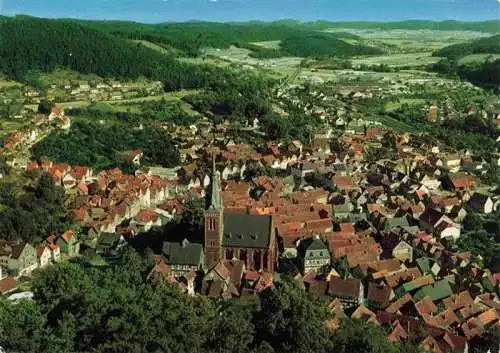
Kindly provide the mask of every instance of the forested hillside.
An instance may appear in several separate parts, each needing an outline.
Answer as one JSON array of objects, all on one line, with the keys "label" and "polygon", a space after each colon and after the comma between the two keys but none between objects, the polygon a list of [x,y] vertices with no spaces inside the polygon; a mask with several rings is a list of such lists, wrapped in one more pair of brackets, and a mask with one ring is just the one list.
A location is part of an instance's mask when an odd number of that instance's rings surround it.
[{"label": "forested hillside", "polygon": [[445,57],[452,58],[458,58],[472,54],[496,54],[500,53],[500,35],[496,35],[491,37],[483,38],[479,39],[471,42],[452,45],[441,49],[432,54],[435,56]]},{"label": "forested hillside", "polygon": [[381,54],[384,52],[377,48],[356,44],[350,44],[333,36],[328,33],[313,33],[306,36],[292,37],[286,39],[281,42],[280,46],[282,50],[293,56],[307,57],[314,56],[316,57],[327,56],[348,57],[360,55],[374,55]]},{"label": "forested hillside", "polygon": [[84,23],[88,26],[118,36],[131,39],[140,39],[147,40],[162,45],[170,46],[180,50],[189,56],[195,56],[200,54],[200,49],[206,47],[226,48],[233,45],[252,42],[278,40],[293,36],[299,35],[302,30],[281,25],[267,24],[245,24],[211,23],[202,22],[149,25],[130,22],[102,21],[93,21]]},{"label": "forested hillside", "polygon": [[[195,56],[201,54],[201,49],[206,47],[225,48],[234,45],[247,48],[254,51],[257,57],[264,58],[291,55],[299,56],[332,55],[347,56],[354,55],[377,54],[382,51],[362,46],[350,45],[342,40],[349,39],[356,40],[361,38],[352,34],[339,32],[333,33],[318,33],[306,25],[300,26],[289,26],[285,24],[273,23],[210,23],[202,22],[149,25],[130,22],[102,21],[87,21],[85,25],[123,38],[147,40],[166,47],[173,47],[180,50],[189,56]],[[262,41],[285,41],[280,50],[266,49],[251,45],[250,43]],[[321,48],[328,45],[332,48]]]},{"label": "forested hillside", "polygon": [[179,153],[172,140],[166,131],[147,126],[142,129],[135,128],[130,124],[124,122],[102,126],[93,122],[75,122],[72,127],[70,133],[54,132],[34,146],[33,151],[34,157],[38,160],[45,158],[55,161],[67,163],[71,165],[83,165],[90,166],[96,169],[111,169],[116,167],[127,168],[126,163],[121,156],[131,150],[140,149],[144,152],[144,164],[159,165],[166,167],[171,167],[179,164]]},{"label": "forested hillside", "polygon": [[92,73],[105,77],[111,77],[123,79],[135,79],[140,76],[163,81],[168,89],[204,87],[210,79],[213,73],[206,68],[181,63],[165,55],[143,46],[106,34],[85,26],[69,21],[40,19],[28,17],[17,17],[0,22],[0,71],[11,78],[22,81],[27,73],[31,70],[46,72],[52,71],[57,67],[64,67],[83,73]]}]

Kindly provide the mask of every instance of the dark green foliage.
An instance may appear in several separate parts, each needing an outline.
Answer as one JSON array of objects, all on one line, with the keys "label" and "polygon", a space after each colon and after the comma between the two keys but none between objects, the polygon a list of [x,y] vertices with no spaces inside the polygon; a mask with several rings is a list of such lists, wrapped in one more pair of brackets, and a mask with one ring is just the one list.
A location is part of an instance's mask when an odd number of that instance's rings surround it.
[{"label": "dark green foliage", "polygon": [[39,242],[44,237],[50,234],[62,234],[71,224],[66,217],[66,210],[63,203],[64,191],[60,186],[55,186],[51,175],[45,173],[40,176],[34,176],[26,178],[21,178],[14,182],[0,182],[0,229],[2,229],[2,238],[7,240],[22,239],[27,242]]},{"label": "dark green foliage", "polygon": [[446,57],[451,58],[458,58],[472,54],[496,54],[500,53],[500,35],[490,36],[492,37],[483,38],[470,42],[457,44],[445,47],[433,53],[434,56]]},{"label": "dark green foliage", "polygon": [[[164,351],[176,353],[192,352],[223,353],[284,353],[288,352],[299,353],[397,352],[403,348],[388,342],[382,328],[357,321],[345,320],[341,329],[333,334],[326,329],[325,320],[333,318],[326,305],[312,298],[292,278],[283,278],[275,283],[275,288],[268,288],[250,300],[213,301],[204,296],[187,296],[159,274],[148,275],[152,266],[151,258],[141,258],[132,248],[127,248],[120,262],[111,267],[93,267],[82,261],[65,263],[37,272],[33,282],[34,301],[15,303],[0,299],[0,343],[6,351],[49,352],[141,352]],[[411,348],[410,353],[418,351]]]},{"label": "dark green foliage", "polygon": [[38,107],[38,113],[43,114],[50,114],[51,110],[51,109],[54,105],[54,103],[46,100],[42,100],[44,101],[41,101]]},{"label": "dark green foliage", "polygon": [[441,124],[430,123],[426,121],[425,114],[420,107],[405,105],[387,114],[392,118],[404,122],[414,127],[419,131],[434,137],[442,141],[449,146],[457,150],[469,150],[482,157],[487,161],[491,160],[491,154],[495,149],[495,139],[488,133],[484,132],[489,131],[488,128],[484,131],[480,132],[473,130],[467,122],[466,118],[457,117],[446,121]]},{"label": "dark green foliage", "polygon": [[268,289],[260,294],[260,308],[255,316],[254,321],[257,332],[256,338],[258,342],[265,341],[273,348],[275,352],[292,353],[327,352],[330,344],[329,339],[329,333],[326,327],[325,322],[330,316],[325,306],[308,297],[307,293],[300,289],[296,281],[284,278],[282,282],[278,283],[276,289]]},{"label": "dark green foliage", "polygon": [[458,74],[460,77],[478,85],[482,85],[486,87],[498,89],[498,87],[500,84],[500,59],[495,60],[487,60],[482,63],[474,65],[463,65],[458,68]]},{"label": "dark green foliage", "polygon": [[135,79],[141,76],[163,81],[167,89],[172,89],[201,87],[207,84],[214,70],[205,69],[192,65],[183,64],[161,53],[132,42],[117,38],[71,21],[38,19],[29,17],[17,17],[0,23],[0,71],[12,78],[22,81],[31,70],[49,72],[60,66],[86,74],[91,73],[106,77],[111,77],[123,79]]},{"label": "dark green foliage", "polygon": [[[205,22],[158,24],[148,25],[129,22],[119,22],[113,21],[107,22],[94,21],[85,23],[87,26],[125,38],[147,40],[165,46],[169,46],[177,49],[189,56],[196,56],[200,54],[202,49],[207,47],[226,48],[233,44],[255,51],[254,56],[265,58],[278,57],[280,53],[271,49],[260,48],[249,43],[253,42],[282,40],[291,37],[307,38],[311,31],[307,28],[293,28],[287,25],[271,23],[209,23]],[[333,38],[360,39],[356,35],[345,33],[336,33],[329,35]]]},{"label": "dark green foliage", "polygon": [[284,39],[280,44],[281,49],[291,55],[302,57],[323,57],[327,56],[348,57],[362,55],[376,55],[381,54],[384,52],[377,48],[356,44],[350,44],[342,40],[337,38],[337,36],[326,33],[314,33],[306,36],[297,36]]},{"label": "dark green foliage", "polygon": [[201,198],[194,198],[185,202],[182,207],[182,217],[180,223],[180,227],[183,227],[187,233],[193,236],[197,240],[201,242],[203,238],[204,220],[205,200]]},{"label": "dark green foliage", "polygon": [[44,339],[45,334],[44,326],[46,322],[46,317],[42,314],[40,306],[37,303],[29,301],[22,301],[14,305],[5,299],[0,298],[0,346],[11,351],[33,353],[40,352],[41,343]]},{"label": "dark green foliage", "polygon": [[493,273],[500,272],[500,242],[498,238],[498,224],[500,224],[500,210],[488,215],[478,215],[469,210],[469,213],[464,221],[464,226],[466,233],[461,236],[456,244],[457,249],[461,251],[471,251],[476,256],[481,256],[483,265],[491,270]]},{"label": "dark green foliage", "polygon": [[226,78],[211,85],[210,89],[203,92],[197,95],[183,98],[201,112],[210,112],[218,116],[229,119],[234,122],[237,121],[243,123],[251,122],[254,118],[262,116],[271,110],[270,105],[270,94],[275,82],[262,76],[244,73],[230,73]]},{"label": "dark green foliage", "polygon": [[253,51],[248,55],[251,57],[261,59],[265,59],[278,58],[282,57],[287,56],[287,53],[283,51],[278,49],[268,48],[263,47],[259,45],[247,43],[242,43],[237,45],[239,46],[237,47],[247,49]]},{"label": "dark green foliage", "polygon": [[133,104],[139,106],[140,112],[133,112],[127,108],[126,111],[115,111],[112,106],[103,106],[98,103],[92,104],[85,108],[76,108],[67,110],[67,115],[81,117],[95,121],[100,120],[117,121],[134,124],[147,123],[160,123],[169,122],[178,125],[190,125],[195,123],[196,119],[186,113],[179,102],[170,102],[165,99],[139,102]]},{"label": "dark green foliage", "polygon": [[347,319],[342,321],[341,327],[332,338],[333,347],[328,352],[335,353],[351,352],[364,353],[396,353],[400,352],[399,347],[390,343],[387,339],[387,333],[380,327],[352,319]]},{"label": "dark green foliage", "polygon": [[38,143],[33,148],[33,152],[36,159],[40,159],[46,157],[55,161],[67,163],[71,165],[81,165],[88,166],[98,169],[108,169],[124,165],[124,153],[137,149],[144,151],[144,164],[160,165],[166,167],[178,166],[179,160],[179,154],[170,137],[165,131],[148,126],[141,129],[125,123],[111,123],[104,125],[94,122],[75,122],[69,133],[61,132],[54,132]]},{"label": "dark green foliage", "polygon": [[486,332],[481,338],[477,338],[471,346],[471,353],[482,353],[495,352],[498,348],[500,340],[500,327],[494,325],[489,328]]}]

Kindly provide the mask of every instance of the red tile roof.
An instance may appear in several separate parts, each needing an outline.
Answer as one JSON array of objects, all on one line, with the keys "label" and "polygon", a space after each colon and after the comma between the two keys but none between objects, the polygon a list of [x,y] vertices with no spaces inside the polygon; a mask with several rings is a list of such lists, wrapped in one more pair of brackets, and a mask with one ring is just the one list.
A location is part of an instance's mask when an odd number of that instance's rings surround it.
[{"label": "red tile roof", "polygon": [[7,292],[13,288],[16,285],[17,281],[12,277],[7,277],[7,278],[0,280],[0,294],[3,294]]}]

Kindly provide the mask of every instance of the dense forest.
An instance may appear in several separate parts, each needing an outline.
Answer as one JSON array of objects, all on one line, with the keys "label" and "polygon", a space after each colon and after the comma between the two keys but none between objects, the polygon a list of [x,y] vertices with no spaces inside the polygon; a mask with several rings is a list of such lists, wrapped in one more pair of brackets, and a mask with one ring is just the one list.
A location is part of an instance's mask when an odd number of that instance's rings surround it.
[{"label": "dense forest", "polygon": [[[187,114],[179,101],[169,101],[165,99],[145,101],[141,102],[135,102],[128,106],[125,104],[121,106],[127,109],[117,111],[112,105],[100,102],[90,104],[89,107],[68,109],[66,113],[70,116],[74,116],[95,121],[101,120],[130,123],[138,125],[142,123],[174,123],[178,125],[189,125],[195,123],[196,118]],[[136,112],[135,106],[138,108]]]},{"label": "dense forest", "polygon": [[269,288],[252,298],[242,301],[215,301],[203,296],[188,296],[159,275],[147,276],[153,264],[151,256],[140,257],[133,249],[126,249],[121,262],[112,267],[92,267],[83,261],[51,267],[37,274],[33,282],[34,300],[14,303],[0,298],[0,344],[8,351],[64,353],[78,351],[101,352],[244,353],[345,353],[349,352],[374,353],[419,352],[415,346],[391,344],[386,338],[384,328],[354,320],[345,319],[340,329],[333,333],[327,329],[325,321],[333,318],[325,303],[311,297],[292,279],[284,278],[275,281],[275,288]]},{"label": "dense forest", "polygon": [[88,26],[120,37],[131,39],[141,39],[150,41],[163,46],[177,48],[189,56],[196,56],[201,53],[201,49],[205,47],[226,48],[232,45],[254,42],[264,41],[281,40],[291,36],[295,36],[308,32],[282,25],[268,24],[241,24],[196,22],[148,25],[129,22],[107,21],[90,21],[84,23]]},{"label": "dense forest", "polygon": [[127,152],[138,149],[142,150],[144,154],[143,163],[147,165],[160,165],[168,168],[179,164],[179,153],[172,140],[166,131],[149,126],[138,128],[131,124],[106,122],[102,125],[95,121],[81,121],[73,123],[70,132],[54,132],[38,143],[33,146],[33,155],[37,159],[47,158],[54,161],[67,163],[71,165],[82,165],[92,167],[96,169],[110,169],[116,167],[127,169]]},{"label": "dense forest", "polygon": [[104,77],[110,77],[122,79],[135,79],[142,76],[164,82],[166,89],[174,89],[204,87],[213,77],[218,75],[215,68],[211,68],[185,64],[156,51],[135,43],[109,35],[72,21],[50,20],[27,17],[18,17],[0,22],[0,71],[12,79],[23,81],[29,71],[51,72],[57,67],[63,67],[86,74],[91,73]]},{"label": "dense forest", "polygon": [[470,42],[457,44],[445,47],[433,53],[434,56],[453,58],[457,59],[458,58],[473,54],[500,54],[500,35],[496,35],[489,37],[483,38]]},{"label": "dense forest", "polygon": [[482,62],[466,64],[461,64],[454,58],[445,58],[434,64],[430,65],[429,70],[437,72],[446,76],[456,76],[482,87],[491,89],[498,90],[500,83],[500,59],[493,60],[489,58]]},{"label": "dense forest", "polygon": [[376,55],[383,54],[383,51],[377,48],[358,44],[350,44],[327,33],[316,33],[305,36],[295,37],[290,37],[283,40],[280,44],[281,49],[292,56],[307,57],[323,57],[327,56],[348,57],[362,55]]},{"label": "dense forest", "polygon": [[55,186],[51,175],[47,174],[38,175],[34,174],[23,176],[11,176],[10,178],[0,179],[0,228],[2,231],[2,239],[7,240],[14,240],[21,239],[28,242],[39,242],[46,236],[52,234],[61,234],[71,226],[71,222],[66,218],[66,210],[63,203],[64,191],[61,186]]},{"label": "dense forest", "polygon": [[[252,50],[252,56],[259,58],[269,58],[287,56],[338,56],[369,55],[383,53],[380,49],[370,47],[362,45],[349,44],[343,39],[360,40],[359,36],[345,32],[319,33],[305,25],[292,27],[284,24],[268,23],[208,23],[204,22],[168,24],[162,25],[146,25],[129,22],[100,22],[94,21],[85,23],[93,28],[126,38],[147,40],[166,47],[172,47],[182,51],[189,56],[195,56],[201,54],[201,49],[206,47],[225,48],[234,45]],[[280,45],[280,49],[272,49],[260,47],[251,43],[262,41],[283,41]]]}]

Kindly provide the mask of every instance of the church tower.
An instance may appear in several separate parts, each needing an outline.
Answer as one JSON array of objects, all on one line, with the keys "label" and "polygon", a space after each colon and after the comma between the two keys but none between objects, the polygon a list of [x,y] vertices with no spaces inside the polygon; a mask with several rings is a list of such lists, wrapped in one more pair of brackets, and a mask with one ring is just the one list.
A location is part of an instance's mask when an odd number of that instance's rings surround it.
[{"label": "church tower", "polygon": [[220,176],[215,166],[215,154],[212,157],[212,172],[210,194],[210,202],[207,206],[204,217],[205,219],[204,239],[205,253],[205,266],[207,270],[215,265],[223,258],[222,242],[223,228],[223,204],[221,196],[221,183]]}]

